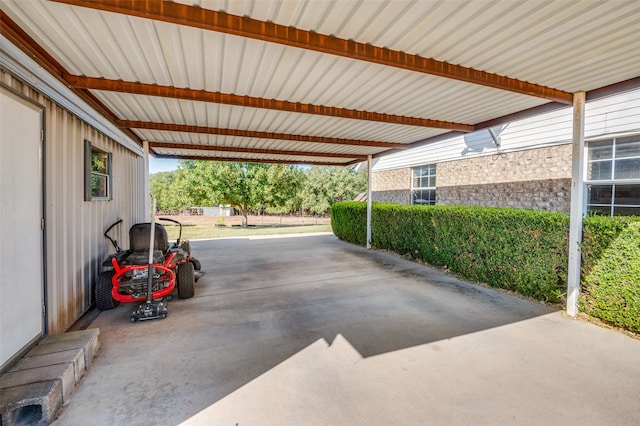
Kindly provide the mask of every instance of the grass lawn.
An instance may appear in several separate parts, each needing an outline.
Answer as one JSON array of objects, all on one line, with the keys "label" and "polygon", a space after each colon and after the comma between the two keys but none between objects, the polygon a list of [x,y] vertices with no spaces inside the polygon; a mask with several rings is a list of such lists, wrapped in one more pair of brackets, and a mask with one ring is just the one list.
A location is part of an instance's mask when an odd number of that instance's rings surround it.
[{"label": "grass lawn", "polygon": [[[182,232],[182,239],[191,240],[230,237],[239,237],[271,235],[309,233],[320,232],[332,232],[331,224],[321,224],[317,225],[292,226],[280,225],[257,225],[244,228],[237,226],[192,225],[183,225]],[[163,223],[167,230],[170,241],[177,238],[179,230],[178,226]]]}]

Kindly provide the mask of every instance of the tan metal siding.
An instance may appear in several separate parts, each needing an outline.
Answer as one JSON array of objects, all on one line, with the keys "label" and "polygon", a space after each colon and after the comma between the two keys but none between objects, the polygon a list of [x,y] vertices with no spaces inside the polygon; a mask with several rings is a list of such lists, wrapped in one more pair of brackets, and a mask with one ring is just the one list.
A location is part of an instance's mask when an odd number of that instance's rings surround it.
[{"label": "tan metal siding", "polygon": [[[127,230],[132,224],[143,220],[144,199],[142,192],[144,177],[143,159],[90,126],[35,90],[6,72],[2,72],[1,81],[23,95],[45,106],[45,181],[46,203],[45,209],[46,231],[46,265],[48,324],[48,334],[64,333],[91,305],[93,284],[99,272],[102,260],[112,249],[102,235],[106,227],[120,217],[125,221],[116,238],[125,247],[128,241]],[[113,200],[84,202],[84,139],[112,154],[113,174]]]}]

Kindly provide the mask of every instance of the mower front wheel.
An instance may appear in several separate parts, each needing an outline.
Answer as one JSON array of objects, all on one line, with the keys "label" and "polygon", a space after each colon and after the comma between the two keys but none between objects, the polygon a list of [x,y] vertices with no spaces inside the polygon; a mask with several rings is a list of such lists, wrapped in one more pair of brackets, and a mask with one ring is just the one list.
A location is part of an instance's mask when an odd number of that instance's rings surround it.
[{"label": "mower front wheel", "polygon": [[200,261],[193,257],[192,256],[189,260],[189,262],[190,262],[194,265],[194,269],[197,271],[201,270],[201,265]]},{"label": "mower front wheel", "polygon": [[186,299],[190,298],[194,296],[194,286],[195,280],[194,265],[190,262],[186,262],[178,267],[177,275],[178,297],[181,299]]},{"label": "mower front wheel", "polygon": [[96,283],[95,292],[96,305],[101,311],[114,309],[120,303],[113,298],[112,293],[113,284],[112,283],[112,279],[115,274],[115,271],[105,271],[99,275]]}]

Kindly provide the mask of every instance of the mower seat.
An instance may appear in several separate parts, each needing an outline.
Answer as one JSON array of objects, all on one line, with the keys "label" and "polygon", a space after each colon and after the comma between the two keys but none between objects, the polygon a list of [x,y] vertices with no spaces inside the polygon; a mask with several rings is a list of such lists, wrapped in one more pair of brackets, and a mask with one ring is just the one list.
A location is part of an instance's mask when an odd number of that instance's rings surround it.
[{"label": "mower seat", "polygon": [[[147,251],[147,257],[148,255],[150,237],[149,236],[151,225],[150,223],[140,223],[132,226],[129,231],[130,249],[132,252]],[[167,232],[164,226],[160,224],[155,224],[154,247],[153,246],[154,251],[159,250],[164,254],[169,248],[169,241]]]}]

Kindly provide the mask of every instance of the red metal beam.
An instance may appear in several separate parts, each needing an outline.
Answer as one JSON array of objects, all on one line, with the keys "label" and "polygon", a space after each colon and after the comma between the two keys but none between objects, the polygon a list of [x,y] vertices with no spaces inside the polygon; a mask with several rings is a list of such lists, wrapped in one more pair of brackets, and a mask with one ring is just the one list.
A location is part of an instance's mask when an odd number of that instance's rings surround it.
[{"label": "red metal beam", "polygon": [[136,121],[130,120],[118,120],[117,124],[122,127],[127,128],[193,133],[255,138],[305,142],[306,143],[335,144],[341,145],[364,146],[376,147],[390,149],[402,149],[406,147],[406,144],[391,142],[386,142],[325,137],[279,133],[257,131],[234,129],[165,123]]},{"label": "red metal beam", "polygon": [[480,85],[546,99],[570,105],[573,101],[573,95],[568,92],[496,74],[390,49],[281,25],[180,3],[164,1],[116,0],[53,0],[63,3],[172,23],[285,45],[413,71]]},{"label": "red metal beam", "polygon": [[192,150],[207,151],[226,152],[273,155],[294,156],[322,157],[327,158],[339,158],[362,161],[368,158],[364,155],[360,155],[320,152],[311,152],[288,150],[276,150],[245,147],[223,146],[209,145],[162,142],[149,142],[149,146],[153,148],[168,149],[177,149]]},{"label": "red metal beam", "polygon": [[254,163],[279,164],[303,164],[323,166],[345,166],[353,164],[351,161],[343,163],[339,162],[327,162],[305,161],[275,160],[255,158],[236,158],[226,157],[204,156],[179,156],[158,154],[155,158],[166,159],[195,160],[208,161],[233,162]]},{"label": "red metal beam", "polygon": [[370,121],[453,130],[468,132],[473,131],[473,126],[464,124],[435,120],[356,110],[318,105],[297,103],[288,101],[269,99],[185,88],[181,88],[136,82],[129,82],[99,78],[77,76],[68,74],[64,76],[67,83],[75,88],[118,92],[205,102],[210,102],[238,106],[284,111]]}]

